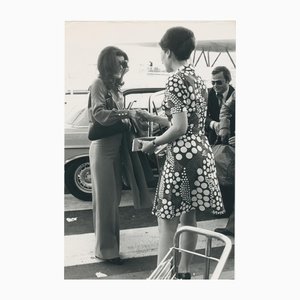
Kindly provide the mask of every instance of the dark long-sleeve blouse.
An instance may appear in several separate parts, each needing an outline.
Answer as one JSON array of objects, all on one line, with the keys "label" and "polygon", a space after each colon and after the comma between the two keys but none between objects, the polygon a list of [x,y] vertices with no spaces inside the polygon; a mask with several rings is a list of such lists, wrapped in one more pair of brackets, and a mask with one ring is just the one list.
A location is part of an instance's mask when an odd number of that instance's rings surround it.
[{"label": "dark long-sleeve blouse", "polygon": [[[103,82],[101,78],[97,78],[89,88],[90,94],[91,99],[89,109],[89,114],[90,120],[93,118],[102,125],[107,126],[111,125],[115,123],[119,120],[129,118],[129,113],[128,115],[129,110],[124,109],[124,100],[123,96],[121,92],[108,91]],[[113,108],[108,110],[107,104],[108,98],[110,93],[113,100]]]}]

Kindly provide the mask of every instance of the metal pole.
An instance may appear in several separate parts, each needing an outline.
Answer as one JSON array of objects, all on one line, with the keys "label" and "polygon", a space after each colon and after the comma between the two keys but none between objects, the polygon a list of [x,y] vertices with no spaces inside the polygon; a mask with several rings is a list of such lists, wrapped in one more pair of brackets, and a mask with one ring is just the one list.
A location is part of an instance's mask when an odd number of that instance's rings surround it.
[{"label": "metal pole", "polygon": [[228,51],[227,49],[226,51],[234,67],[235,69],[236,67],[236,66],[229,52]]},{"label": "metal pole", "polygon": [[193,63],[195,63],[196,50],[195,48],[193,55]]},{"label": "metal pole", "polygon": [[172,275],[177,275],[178,271],[179,254],[179,251],[175,249],[177,248],[178,250],[179,246],[179,241],[180,233],[178,232],[176,232],[174,238],[174,247],[173,251],[174,263],[174,271]]},{"label": "metal pole", "polygon": [[202,51],[199,56],[195,64],[196,67],[201,57],[204,52]]},{"label": "metal pole", "polygon": [[204,57],[207,67],[209,67],[209,63],[204,52],[203,53]]},{"label": "metal pole", "polygon": [[221,54],[221,51],[216,58],[211,66],[212,68],[216,62]]},{"label": "metal pole", "polygon": [[[211,237],[207,237],[207,240],[205,252],[205,256],[209,257],[211,254],[211,249],[212,239]],[[209,279],[210,263],[210,259],[208,258],[206,258],[205,264],[204,279]]]}]

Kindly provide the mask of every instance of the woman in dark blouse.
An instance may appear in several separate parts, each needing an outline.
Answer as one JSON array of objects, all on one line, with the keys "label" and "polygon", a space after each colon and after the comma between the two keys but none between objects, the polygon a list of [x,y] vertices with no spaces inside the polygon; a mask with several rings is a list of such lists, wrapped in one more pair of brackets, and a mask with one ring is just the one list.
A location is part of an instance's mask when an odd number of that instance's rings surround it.
[{"label": "woman in dark blouse", "polygon": [[[115,264],[120,264],[123,262],[120,257],[119,206],[121,198],[122,184],[122,164],[126,166],[135,204],[138,208],[151,206],[151,200],[147,190],[143,170],[137,157],[130,153],[130,141],[128,141],[128,136],[130,128],[129,118],[136,118],[136,111],[124,109],[124,99],[121,90],[123,83],[123,76],[128,70],[128,56],[123,50],[110,46],[103,49],[99,56],[97,65],[99,73],[98,77],[89,88],[91,97],[89,109],[89,118],[91,123],[92,118],[101,124],[107,126],[112,125],[120,120],[128,125],[128,132],[114,134],[114,135],[91,142],[89,153],[90,161],[92,184],[93,214],[94,227],[96,240],[95,249],[95,256],[99,258]],[[112,102],[113,107],[108,108],[107,101]],[[133,167],[140,166],[139,170],[133,171]],[[134,176],[140,176],[137,184]],[[136,162],[132,163],[133,158]]]}]

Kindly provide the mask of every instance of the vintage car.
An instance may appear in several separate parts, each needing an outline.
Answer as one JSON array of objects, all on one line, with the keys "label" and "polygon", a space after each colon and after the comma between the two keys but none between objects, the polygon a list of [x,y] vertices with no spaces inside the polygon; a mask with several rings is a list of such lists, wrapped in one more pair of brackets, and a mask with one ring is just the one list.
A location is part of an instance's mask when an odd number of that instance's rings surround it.
[{"label": "vintage car", "polygon": [[[65,184],[66,190],[79,199],[89,201],[91,200],[91,179],[89,161],[89,148],[90,142],[88,139],[88,118],[87,107],[85,106],[73,112],[74,113],[67,118],[65,125],[65,143],[64,147],[65,157]],[[132,108],[139,108],[146,109],[152,113],[161,113],[161,104],[163,97],[163,88],[158,87],[156,88],[133,88],[124,90],[125,106],[132,105]],[[149,125],[148,136],[154,135],[162,129],[151,123]],[[153,170],[155,178],[158,176],[156,161],[154,157],[149,157],[149,161]],[[129,188],[125,177],[123,179],[124,188]],[[88,92],[86,92],[86,100],[88,96]]]}]

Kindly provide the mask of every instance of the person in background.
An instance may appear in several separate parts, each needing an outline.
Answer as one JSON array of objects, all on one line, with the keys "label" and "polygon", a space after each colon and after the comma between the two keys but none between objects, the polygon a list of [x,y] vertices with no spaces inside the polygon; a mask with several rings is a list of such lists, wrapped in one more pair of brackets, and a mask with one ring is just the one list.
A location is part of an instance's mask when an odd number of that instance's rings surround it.
[{"label": "person in background", "polygon": [[[97,140],[91,142],[89,152],[92,186],[93,214],[94,229],[96,238],[95,249],[95,256],[110,263],[117,264],[123,263],[119,253],[120,244],[119,215],[119,205],[121,200],[122,182],[122,165],[124,165],[128,171],[134,202],[138,202],[137,207],[151,207],[152,203],[150,196],[147,191],[143,170],[137,157],[135,157],[135,162],[132,164],[133,155],[129,151],[131,145],[128,145],[127,137],[130,129],[129,118],[136,118],[136,111],[124,109],[124,99],[121,90],[123,83],[123,76],[128,70],[128,57],[126,53],[120,49],[112,46],[108,46],[102,50],[98,58],[97,66],[99,73],[98,77],[89,88],[91,97],[91,101],[88,108],[90,123],[92,118],[104,126],[108,126],[113,124],[120,120],[128,125],[128,130],[123,133],[119,133]],[[107,104],[108,99],[113,102],[113,108],[109,110]],[[134,175],[139,177],[138,184],[136,183]]]},{"label": "person in background", "polygon": [[[160,42],[162,62],[168,72],[175,72],[168,78],[162,107],[167,117],[162,117],[143,112],[143,117],[150,121],[164,125],[167,121],[171,125],[162,135],[158,136],[152,141],[142,141],[142,152],[151,153],[160,145],[167,144],[166,158],[158,184],[155,196],[152,212],[158,219],[159,236],[158,259],[158,265],[173,245],[173,239],[179,223],[182,225],[197,226],[196,219],[196,209],[204,214],[209,213],[220,215],[225,212],[216,172],[212,150],[204,131],[207,108],[206,102],[207,90],[202,78],[196,74],[194,66],[189,63],[189,58],[195,47],[195,37],[192,31],[183,27],[173,27],[166,31]],[[190,269],[192,254],[182,253],[178,269],[177,278],[182,279],[191,279]],[[186,250],[195,251],[197,235],[186,231],[181,237],[181,247]]]},{"label": "person in background", "polygon": [[[205,124],[206,134],[208,138],[210,144],[213,145],[222,143],[220,138],[218,135],[220,128],[220,110],[223,104],[230,98],[232,94],[235,90],[231,84],[230,86],[231,78],[231,74],[228,68],[224,66],[216,66],[212,71],[212,77],[211,81],[213,87],[209,89],[208,95],[207,112],[207,116]],[[226,215],[228,218],[233,210],[234,204],[234,186],[228,186],[220,185],[222,196],[226,211]],[[233,134],[235,131],[235,115],[232,115],[230,119],[230,130]]]},{"label": "person in background", "polygon": [[[206,126],[205,124],[206,130],[206,134],[208,138],[211,145],[214,145],[217,141],[217,133],[220,127],[219,121],[220,109],[223,103],[230,97],[234,90],[234,86],[230,85],[231,79],[231,74],[227,67],[223,66],[218,66],[212,70],[212,78],[211,82],[213,87],[209,89],[208,96],[207,111]],[[232,128],[236,127],[233,121],[231,124]]]},{"label": "person in background", "polygon": [[[234,120],[235,112],[235,102],[236,96],[234,91],[231,96],[222,106],[220,112],[220,129],[218,133],[220,137],[223,144],[227,143],[235,148],[235,132],[231,131],[232,126],[231,122]],[[234,236],[234,229],[235,225],[234,214],[234,198],[233,200],[232,211],[230,215],[227,223],[225,228],[216,228],[215,231],[227,235]],[[230,189],[234,192],[234,185]]]},{"label": "person in background", "polygon": [[[228,144],[228,143],[234,146],[235,146],[235,126],[232,126],[236,124],[235,123],[235,101],[236,99],[235,90],[222,106],[220,110],[220,114],[219,119],[220,119],[218,135],[220,138],[222,143],[224,144]],[[231,142],[228,142],[230,138]]]}]

